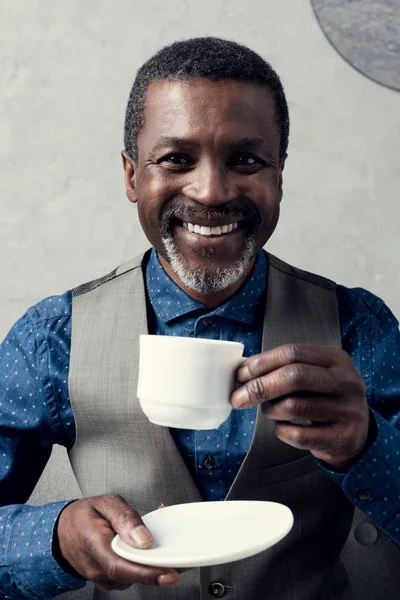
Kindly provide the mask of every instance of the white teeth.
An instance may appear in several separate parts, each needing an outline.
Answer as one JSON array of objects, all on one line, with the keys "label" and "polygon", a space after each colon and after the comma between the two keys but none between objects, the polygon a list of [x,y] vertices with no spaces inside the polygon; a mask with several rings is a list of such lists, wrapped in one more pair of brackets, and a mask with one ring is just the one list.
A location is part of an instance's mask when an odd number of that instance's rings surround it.
[{"label": "white teeth", "polygon": [[205,236],[211,235],[211,228],[209,227],[201,226],[201,228],[200,233],[203,235],[207,235]]},{"label": "white teeth", "polygon": [[220,235],[224,234],[229,233],[238,228],[238,224],[237,222],[226,225],[213,227],[201,226],[186,222],[182,222],[182,226],[190,232],[193,233],[200,234],[205,236],[216,235]]}]

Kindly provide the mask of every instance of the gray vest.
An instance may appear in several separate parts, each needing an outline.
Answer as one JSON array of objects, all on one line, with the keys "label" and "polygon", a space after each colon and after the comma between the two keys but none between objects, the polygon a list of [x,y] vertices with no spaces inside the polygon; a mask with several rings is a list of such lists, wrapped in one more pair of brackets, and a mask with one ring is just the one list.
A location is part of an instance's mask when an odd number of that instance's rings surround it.
[{"label": "gray vest", "polygon": [[[69,383],[70,396],[77,428],[76,442],[70,453],[70,460],[77,480],[84,496],[114,492],[120,494],[142,515],[155,509],[162,503],[166,505],[201,501],[201,496],[167,428],[152,425],[143,414],[136,396],[139,352],[139,335],[148,331],[142,257],[138,257],[103,278],[73,290],[72,344]],[[276,439],[273,423],[258,410],[254,434],[249,451],[226,498],[230,500],[248,499],[280,502],[290,507],[294,514],[294,527],[288,536],[274,547],[251,558],[216,567],[195,569],[183,574],[181,585],[175,588],[159,588],[136,585],[124,592],[105,593],[96,589],[94,598],[201,600],[218,597],[218,590],[229,600],[343,600],[351,598],[347,577],[338,557],[346,541],[352,523],[353,507],[341,491],[318,466],[311,454],[293,448]],[[264,351],[285,343],[302,343],[341,346],[341,339],[335,285],[328,280],[294,268],[268,254],[269,268],[262,346]],[[209,587],[218,581],[222,586]]]}]

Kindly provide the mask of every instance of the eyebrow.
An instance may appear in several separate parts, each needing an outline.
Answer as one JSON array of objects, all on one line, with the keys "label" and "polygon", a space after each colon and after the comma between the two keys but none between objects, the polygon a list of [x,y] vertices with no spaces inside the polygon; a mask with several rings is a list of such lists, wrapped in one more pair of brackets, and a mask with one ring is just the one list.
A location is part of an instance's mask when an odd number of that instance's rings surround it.
[{"label": "eyebrow", "polygon": [[164,136],[159,137],[153,149],[154,150],[168,146],[187,146],[191,144],[190,140],[186,138],[173,136]]},{"label": "eyebrow", "polygon": [[232,145],[242,147],[257,148],[263,145],[265,140],[261,137],[244,137],[234,141]]},{"label": "eyebrow", "polygon": [[[182,146],[186,147],[192,145],[193,141],[188,138],[173,136],[167,136],[163,135],[157,141],[157,142],[153,148],[153,150],[157,150],[167,146]],[[264,138],[255,136],[257,137],[243,137],[232,141],[230,145],[235,147],[246,148],[258,148],[264,144]]]}]

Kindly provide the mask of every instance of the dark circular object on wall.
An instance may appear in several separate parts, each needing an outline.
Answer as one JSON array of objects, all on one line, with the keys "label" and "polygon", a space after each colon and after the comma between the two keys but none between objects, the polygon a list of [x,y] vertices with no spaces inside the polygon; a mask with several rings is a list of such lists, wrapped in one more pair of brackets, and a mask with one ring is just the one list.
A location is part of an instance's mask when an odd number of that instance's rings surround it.
[{"label": "dark circular object on wall", "polygon": [[330,42],[340,55],[357,70],[376,82],[396,90],[400,90],[400,0],[311,0],[316,17],[323,31]]}]

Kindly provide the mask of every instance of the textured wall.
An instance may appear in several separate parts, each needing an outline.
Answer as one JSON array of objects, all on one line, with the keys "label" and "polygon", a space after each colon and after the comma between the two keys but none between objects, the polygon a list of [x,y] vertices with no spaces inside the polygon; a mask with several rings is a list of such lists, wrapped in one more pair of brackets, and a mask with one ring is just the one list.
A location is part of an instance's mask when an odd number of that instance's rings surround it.
[{"label": "textured wall", "polygon": [[[1,338],[27,307],[47,295],[57,293],[105,273],[130,256],[147,247],[137,221],[135,208],[125,199],[120,155],[125,104],[136,68],[161,45],[177,39],[201,35],[219,35],[247,44],[267,58],[282,76],[291,109],[292,131],[285,177],[285,190],[281,222],[268,248],[289,261],[352,286],[361,285],[381,295],[400,316],[400,206],[398,190],[400,181],[400,94],[371,82],[346,64],[325,39],[307,0],[202,0],[136,1],[83,0],[27,2],[4,0],[0,5],[0,173],[0,277],[0,334]],[[32,499],[36,503],[77,494],[61,450],[54,455]],[[62,485],[51,478],[61,472]]]},{"label": "textured wall", "polygon": [[317,18],[328,39],[338,51],[348,62],[362,73],[374,80],[394,89],[400,90],[400,5],[398,0],[311,0]]}]

